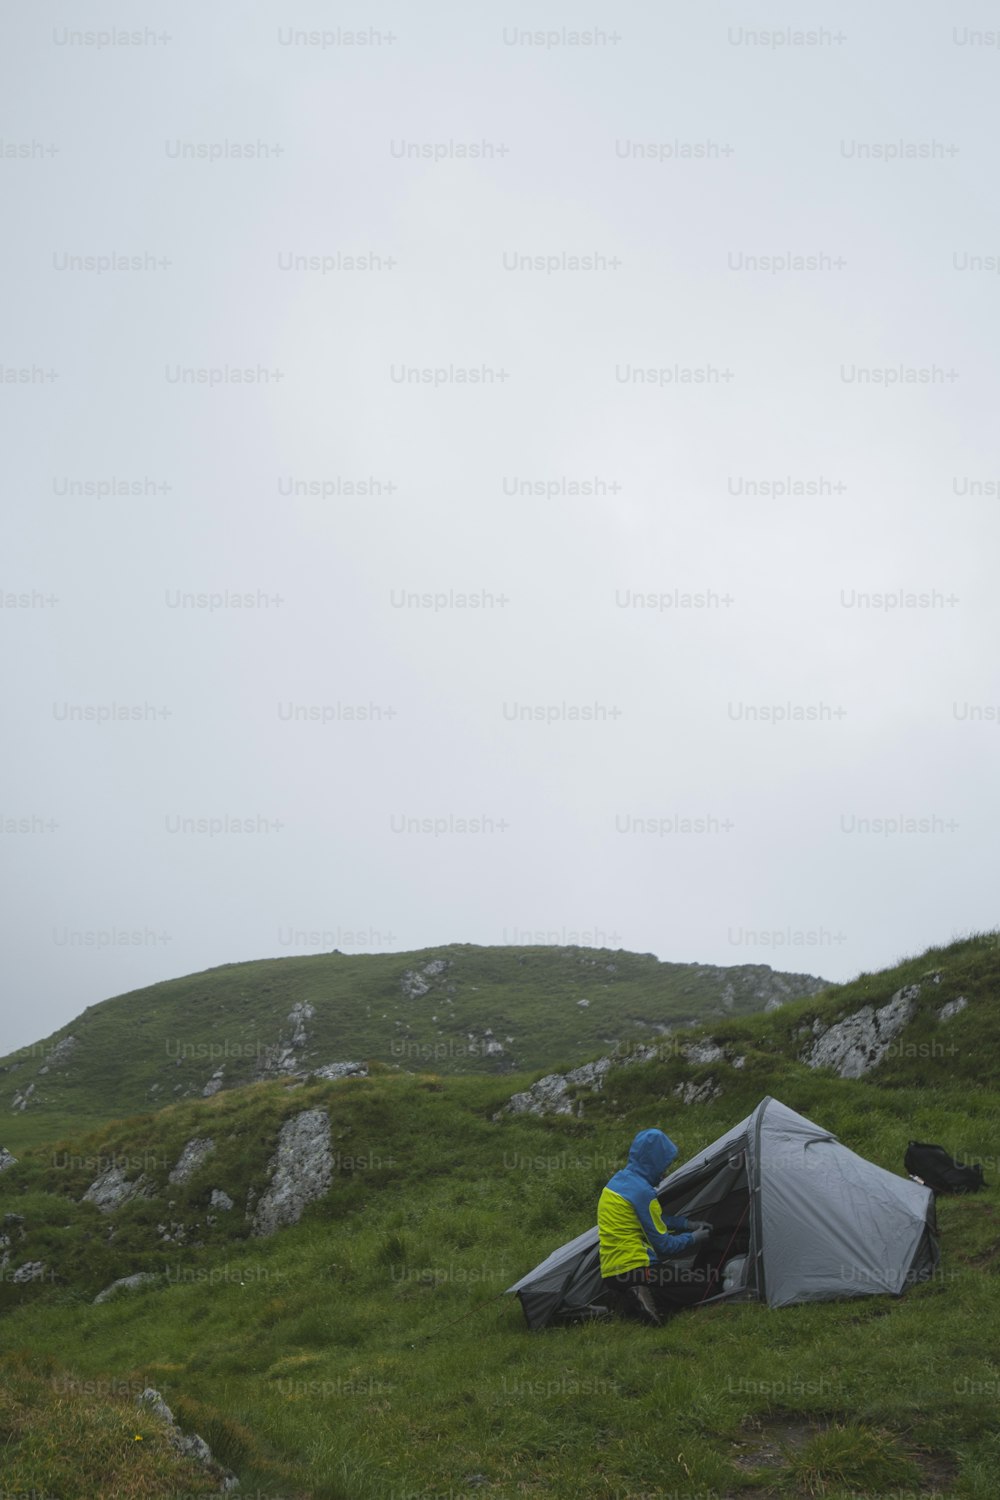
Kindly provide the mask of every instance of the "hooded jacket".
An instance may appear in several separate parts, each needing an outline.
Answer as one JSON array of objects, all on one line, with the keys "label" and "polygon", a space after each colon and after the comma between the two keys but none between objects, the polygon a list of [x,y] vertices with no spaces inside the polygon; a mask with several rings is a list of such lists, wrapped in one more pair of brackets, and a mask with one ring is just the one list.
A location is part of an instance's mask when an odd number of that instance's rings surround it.
[{"label": "hooded jacket", "polygon": [[670,1230],[685,1231],[689,1221],[683,1216],[663,1216],[655,1191],[667,1170],[678,1154],[677,1146],[659,1129],[648,1129],[639,1132],[632,1142],[626,1167],[612,1176],[600,1195],[598,1207],[599,1249],[602,1277],[608,1277],[653,1264],[657,1259],[683,1254],[693,1246],[693,1236],[689,1233],[669,1233]]}]

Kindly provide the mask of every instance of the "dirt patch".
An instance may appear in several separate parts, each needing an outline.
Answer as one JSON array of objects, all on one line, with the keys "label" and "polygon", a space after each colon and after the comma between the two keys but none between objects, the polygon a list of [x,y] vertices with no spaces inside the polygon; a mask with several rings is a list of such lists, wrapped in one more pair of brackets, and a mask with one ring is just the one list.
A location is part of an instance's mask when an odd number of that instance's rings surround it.
[{"label": "dirt patch", "polygon": [[[788,1471],[797,1469],[807,1447],[814,1438],[852,1424],[851,1416],[844,1414],[821,1415],[787,1412],[764,1417],[750,1416],[743,1421],[740,1437],[731,1440],[729,1458],[735,1469],[745,1475],[755,1474],[761,1477],[751,1492],[758,1497],[796,1497],[800,1500],[819,1500],[826,1488],[823,1474],[815,1474],[808,1487],[790,1488]],[[900,1457],[914,1466],[919,1475],[919,1482],[903,1486],[910,1494],[926,1496],[928,1500],[944,1500],[951,1494],[958,1471],[958,1464],[949,1454],[916,1447],[901,1437],[895,1440]],[[873,1486],[860,1482],[856,1487],[859,1493],[871,1498],[883,1492],[899,1494],[901,1487],[890,1484]],[[846,1488],[841,1479],[831,1476],[828,1487],[833,1490]]]},{"label": "dirt patch", "polygon": [[801,1449],[816,1432],[824,1430],[830,1422],[808,1417],[797,1418],[789,1416],[762,1419],[754,1417],[747,1417],[743,1422],[744,1434],[731,1442],[735,1451],[730,1456],[730,1461],[743,1472],[761,1469],[782,1469],[787,1466],[790,1456]]}]

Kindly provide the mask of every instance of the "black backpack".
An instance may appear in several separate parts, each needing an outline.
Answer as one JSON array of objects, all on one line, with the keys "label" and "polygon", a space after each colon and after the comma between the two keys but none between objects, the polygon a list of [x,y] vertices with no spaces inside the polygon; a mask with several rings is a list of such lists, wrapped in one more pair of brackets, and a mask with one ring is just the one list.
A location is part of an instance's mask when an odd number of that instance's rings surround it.
[{"label": "black backpack", "polygon": [[966,1166],[960,1165],[939,1145],[919,1142],[911,1140],[905,1154],[904,1161],[905,1169],[910,1176],[918,1178],[935,1193],[965,1193],[976,1192],[986,1187],[982,1167],[978,1165]]}]

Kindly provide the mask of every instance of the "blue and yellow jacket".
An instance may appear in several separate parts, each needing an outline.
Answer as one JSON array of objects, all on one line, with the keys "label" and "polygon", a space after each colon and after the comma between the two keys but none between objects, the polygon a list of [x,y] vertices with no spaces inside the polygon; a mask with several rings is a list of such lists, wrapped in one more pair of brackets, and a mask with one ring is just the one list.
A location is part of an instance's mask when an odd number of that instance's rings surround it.
[{"label": "blue and yellow jacket", "polygon": [[602,1277],[610,1277],[654,1263],[660,1258],[681,1254],[691,1247],[694,1238],[688,1233],[669,1233],[670,1230],[686,1231],[689,1222],[685,1217],[663,1216],[655,1190],[678,1153],[677,1146],[659,1129],[646,1129],[636,1135],[630,1148],[627,1166],[612,1177],[601,1193],[598,1206],[599,1252]]}]

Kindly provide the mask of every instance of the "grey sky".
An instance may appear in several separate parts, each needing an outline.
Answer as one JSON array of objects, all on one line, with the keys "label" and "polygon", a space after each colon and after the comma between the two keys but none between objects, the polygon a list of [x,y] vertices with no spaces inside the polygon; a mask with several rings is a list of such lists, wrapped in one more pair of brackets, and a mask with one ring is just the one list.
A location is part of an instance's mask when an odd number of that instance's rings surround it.
[{"label": "grey sky", "polygon": [[[967,931],[995,926],[998,719],[996,567],[1000,473],[996,420],[1000,223],[995,186],[1000,60],[993,7],[624,5],[613,7],[227,5],[120,8],[37,5],[7,15],[2,111],[3,313],[5,746],[3,937],[8,967],[0,1052],[33,1041],[108,995],[223,962],[334,947],[361,952],[467,942],[583,941],[710,963],[764,962],[842,979]],[[189,820],[250,820],[250,831],[189,832]],[[81,257],[138,257],[140,269],[92,269]],[[864,820],[918,820],[875,832]]]}]

